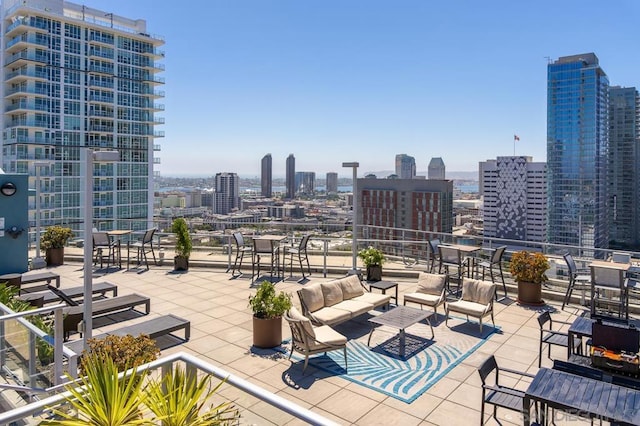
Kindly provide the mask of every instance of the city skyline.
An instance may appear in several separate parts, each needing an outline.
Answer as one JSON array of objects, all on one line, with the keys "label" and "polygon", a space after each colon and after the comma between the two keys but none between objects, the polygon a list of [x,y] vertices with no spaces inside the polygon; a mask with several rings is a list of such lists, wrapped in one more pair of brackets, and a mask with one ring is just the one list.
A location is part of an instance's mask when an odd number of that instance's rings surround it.
[{"label": "city skyline", "polygon": [[[633,56],[633,29],[640,5],[629,1],[619,1],[605,14],[599,2],[537,2],[533,4],[497,2],[488,6],[471,2],[447,4],[406,1],[399,5],[380,2],[327,2],[315,5],[284,1],[268,4],[254,1],[236,2],[195,2],[189,7],[159,7],[149,0],[115,3],[104,0],[86,0],[86,5],[129,17],[146,19],[150,32],[165,37],[166,123],[159,168],[160,174],[210,176],[221,171],[234,171],[241,175],[259,175],[261,153],[272,152],[274,176],[284,173],[287,154],[295,152],[298,169],[349,176],[339,165],[344,161],[359,161],[361,170],[393,170],[394,155],[403,151],[415,157],[417,170],[426,170],[431,157],[442,157],[449,170],[473,171],[484,158],[514,154],[513,134],[519,135],[515,154],[532,156],[535,161],[546,161],[546,62],[580,52],[595,52],[614,85],[638,86],[640,82],[634,71],[639,60]],[[580,22],[594,22],[598,25],[574,25]],[[183,23],[194,22],[186,32]]]}]

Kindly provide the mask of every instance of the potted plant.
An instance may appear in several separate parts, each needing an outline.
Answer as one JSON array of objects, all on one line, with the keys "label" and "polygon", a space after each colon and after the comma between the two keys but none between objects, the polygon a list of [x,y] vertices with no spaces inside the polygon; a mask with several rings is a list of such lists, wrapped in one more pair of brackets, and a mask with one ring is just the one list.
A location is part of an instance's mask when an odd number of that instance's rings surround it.
[{"label": "potted plant", "polygon": [[545,255],[539,252],[520,251],[513,254],[511,258],[510,271],[513,278],[518,284],[518,302],[522,303],[539,305],[543,304],[541,287],[543,282],[547,281],[546,271],[550,268],[548,260]]},{"label": "potted plant", "polygon": [[40,238],[40,248],[46,252],[46,262],[48,266],[55,266],[63,264],[64,256],[64,248],[69,239],[73,237],[73,232],[70,228],[56,225],[47,228]]},{"label": "potted plant", "polygon": [[280,345],[282,341],[282,315],[292,307],[291,295],[284,292],[276,293],[274,284],[266,280],[262,282],[255,295],[249,296],[249,305],[253,312],[253,345],[260,348],[272,348]]},{"label": "potted plant", "polygon": [[192,241],[189,232],[188,226],[184,218],[176,218],[172,224],[172,231],[176,237],[174,264],[174,270],[179,271],[187,271],[189,267],[189,257],[192,250]]},{"label": "potted plant", "polygon": [[382,278],[382,265],[385,260],[384,254],[379,250],[371,246],[361,250],[358,253],[358,257],[362,259],[363,263],[366,268],[367,277],[367,281],[380,281]]}]

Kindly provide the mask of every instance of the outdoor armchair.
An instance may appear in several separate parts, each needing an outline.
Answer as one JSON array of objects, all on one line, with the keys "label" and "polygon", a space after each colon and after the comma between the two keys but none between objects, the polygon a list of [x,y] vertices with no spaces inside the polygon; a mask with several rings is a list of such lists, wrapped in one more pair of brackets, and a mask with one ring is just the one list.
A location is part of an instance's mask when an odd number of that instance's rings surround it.
[{"label": "outdoor armchair", "polygon": [[326,325],[315,327],[308,318],[304,316],[293,306],[284,316],[290,327],[292,335],[291,349],[289,359],[294,351],[304,354],[305,358],[303,369],[303,374],[307,367],[310,355],[321,353],[325,353],[329,351],[342,349],[344,353],[345,365],[345,372],[347,369],[347,354],[346,350],[347,338],[334,330],[330,326]]},{"label": "outdoor armchair", "polygon": [[479,319],[480,333],[482,333],[482,319],[489,314],[495,327],[493,312],[493,301],[496,287],[494,283],[486,281],[464,278],[462,288],[462,296],[459,300],[445,304],[446,316],[445,324],[447,324],[450,312],[456,312],[467,315],[467,321],[470,316]]},{"label": "outdoor armchair", "polygon": [[404,295],[404,306],[408,302],[420,304],[421,310],[423,305],[424,305],[434,308],[434,313],[437,314],[437,307],[445,303],[446,298],[445,293],[446,275],[421,272],[418,278],[418,283],[415,291]]}]

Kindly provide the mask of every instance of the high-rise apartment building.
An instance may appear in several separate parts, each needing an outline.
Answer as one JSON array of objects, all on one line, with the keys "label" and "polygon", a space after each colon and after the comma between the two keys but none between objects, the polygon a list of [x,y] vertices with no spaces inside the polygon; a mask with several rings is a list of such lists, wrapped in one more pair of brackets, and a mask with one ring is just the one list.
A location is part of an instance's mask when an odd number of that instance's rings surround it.
[{"label": "high-rise apartment building", "polygon": [[522,241],[544,242],[546,238],[546,204],[547,200],[546,163],[542,162],[533,162],[531,157],[525,156],[506,156],[499,157],[495,160],[488,160],[479,164],[482,185],[480,191],[483,196],[483,212],[484,236],[492,238],[498,238]]},{"label": "high-rise apartment building", "polygon": [[213,212],[217,214],[227,214],[240,207],[239,188],[239,176],[235,173],[228,173],[217,173],[215,176],[215,190]]},{"label": "high-rise apartment building", "polygon": [[445,165],[443,159],[440,157],[433,157],[430,161],[428,168],[428,174],[426,178],[436,180],[446,180],[445,173]]},{"label": "high-rise apartment building", "polygon": [[271,154],[267,154],[262,158],[261,165],[261,196],[269,198],[272,196],[272,158]]},{"label": "high-rise apartment building", "polygon": [[610,87],[609,96],[609,153],[608,176],[609,202],[608,206],[609,220],[610,244],[612,248],[637,248],[640,244],[640,226],[639,222],[640,194],[640,97],[635,87],[616,87]]},{"label": "high-rise apartment building", "polygon": [[[453,228],[453,182],[449,180],[407,179],[387,179],[365,178],[357,180],[358,224],[363,225],[371,225],[365,238],[376,239],[409,239],[413,238],[407,230],[428,231],[436,233],[451,233]],[[423,239],[425,234],[420,234],[418,238]]]},{"label": "high-rise apartment building", "polygon": [[328,172],[326,175],[326,190],[327,194],[333,193],[337,193],[338,191],[338,174],[335,172]]},{"label": "high-rise apartment building", "polygon": [[[69,225],[80,238],[84,235],[85,173],[87,161],[82,160],[85,146],[94,150],[118,150],[120,160],[114,163],[95,162],[93,177],[93,225],[101,229],[144,229],[150,226],[153,216],[153,200],[154,153],[160,149],[153,139],[164,135],[154,129],[165,120],[155,115],[165,108],[156,102],[165,95],[157,87],[165,82],[157,74],[164,70],[164,65],[158,62],[165,56],[159,48],[165,41],[149,34],[144,20],[125,18],[112,13],[60,0],[3,0],[0,8],[2,15],[1,49],[2,66],[0,74],[3,83],[4,113],[0,115],[0,126],[3,132],[2,165],[6,172],[28,173],[30,177],[29,187],[35,187],[36,167],[40,167],[42,186],[41,226],[60,224]],[[35,224],[35,212],[31,211],[29,220]]]},{"label": "high-rise apartment building", "polygon": [[289,199],[293,199],[296,193],[295,170],[295,158],[293,154],[290,154],[286,160],[286,177],[285,175],[286,196],[285,198]]},{"label": "high-rise apartment building", "polygon": [[548,222],[546,239],[550,243],[572,245],[595,248],[608,246],[607,184],[608,108],[608,78],[600,66],[596,54],[589,53],[559,58],[548,66],[547,111]]},{"label": "high-rise apartment building", "polygon": [[416,167],[415,158],[406,154],[397,154],[395,158],[395,173],[399,179],[413,179],[416,175]]},{"label": "high-rise apartment building", "polygon": [[309,196],[314,195],[315,191],[315,172],[295,172],[295,194],[300,195]]}]

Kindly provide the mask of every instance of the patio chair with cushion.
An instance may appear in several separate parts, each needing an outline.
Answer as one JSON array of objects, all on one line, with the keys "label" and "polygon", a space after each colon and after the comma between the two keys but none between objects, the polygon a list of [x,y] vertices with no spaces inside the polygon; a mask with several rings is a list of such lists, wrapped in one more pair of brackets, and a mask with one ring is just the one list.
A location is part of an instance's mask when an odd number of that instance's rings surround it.
[{"label": "patio chair with cushion", "polygon": [[[554,321],[556,324],[571,325],[571,323],[551,319],[551,314],[547,311],[538,316],[538,321],[540,328],[539,355],[538,360],[538,367],[541,368],[541,360],[543,344],[548,344],[548,358],[551,358],[551,346],[554,345],[566,348],[568,347],[569,338],[567,333],[561,332],[554,328]],[[582,354],[582,347],[580,338],[574,337],[573,347],[578,349],[578,353]]]},{"label": "patio chair with cushion", "polygon": [[[500,373],[508,373],[516,376],[534,378],[535,376],[531,374],[506,368],[499,368],[494,356],[492,355],[484,361],[478,370],[482,384],[482,395],[480,425],[484,424],[484,412],[485,404],[489,404],[493,405],[493,416],[498,422],[497,411],[497,406],[521,413],[530,411],[530,406],[525,408],[524,403],[525,391],[500,384]],[[494,371],[494,379],[490,385],[487,380]],[[538,408],[534,403],[536,418],[538,417]]]},{"label": "patio chair with cushion", "polygon": [[437,314],[437,307],[445,303],[446,298],[445,293],[446,276],[441,274],[435,274],[420,272],[418,279],[418,283],[415,291],[404,295],[404,306],[408,302],[420,304],[421,310],[423,305],[424,305],[434,308],[434,313]]},{"label": "patio chair with cushion", "polygon": [[329,351],[342,349],[344,353],[345,367],[345,372],[347,369],[347,354],[346,350],[347,338],[334,330],[329,325],[314,326],[309,319],[304,316],[293,306],[284,316],[290,327],[292,335],[292,343],[289,359],[294,351],[304,354],[305,358],[303,369],[303,374],[307,367],[310,355],[321,353],[325,353]]},{"label": "patio chair with cushion", "polygon": [[480,333],[482,333],[482,320],[485,316],[490,315],[493,325],[495,326],[493,311],[493,301],[495,293],[496,285],[491,282],[478,280],[474,279],[464,278],[462,288],[462,296],[459,300],[452,302],[445,303],[446,316],[445,325],[448,321],[450,312],[457,312],[466,315],[468,322],[469,316],[479,319]]}]

